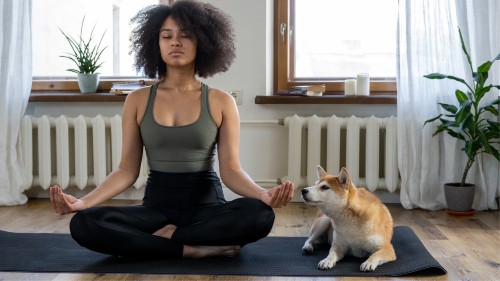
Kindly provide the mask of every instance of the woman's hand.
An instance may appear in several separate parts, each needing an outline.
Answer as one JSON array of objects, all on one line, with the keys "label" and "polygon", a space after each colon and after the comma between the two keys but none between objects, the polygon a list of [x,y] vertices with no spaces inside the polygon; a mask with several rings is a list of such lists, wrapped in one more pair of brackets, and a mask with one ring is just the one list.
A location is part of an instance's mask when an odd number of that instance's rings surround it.
[{"label": "woman's hand", "polygon": [[268,205],[274,208],[279,208],[288,204],[292,200],[294,192],[294,184],[290,181],[286,181],[280,185],[268,190],[263,191],[261,195],[261,200]]},{"label": "woman's hand", "polygon": [[55,186],[50,187],[50,199],[53,207],[56,212],[62,215],[74,212],[80,211],[86,208],[84,201],[78,199],[72,195],[66,194],[62,191],[62,188],[57,185],[53,185]]}]

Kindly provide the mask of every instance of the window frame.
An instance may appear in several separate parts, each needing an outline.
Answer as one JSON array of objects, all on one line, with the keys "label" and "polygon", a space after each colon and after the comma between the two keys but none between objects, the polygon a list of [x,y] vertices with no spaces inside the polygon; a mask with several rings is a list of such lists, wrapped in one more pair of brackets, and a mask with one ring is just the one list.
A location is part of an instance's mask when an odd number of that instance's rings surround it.
[{"label": "window frame", "polygon": [[[344,94],[344,78],[326,79],[292,79],[291,74],[293,71],[293,62],[294,42],[289,38],[293,35],[294,21],[293,17],[294,5],[294,0],[274,0],[274,30],[273,34],[274,40],[274,67],[273,89],[275,94],[279,90],[288,90],[295,86],[307,84],[309,85],[324,84],[326,88],[325,95]],[[396,78],[385,80],[370,80],[370,95],[396,95],[397,91]],[[281,30],[282,24],[286,24],[282,38]]]}]

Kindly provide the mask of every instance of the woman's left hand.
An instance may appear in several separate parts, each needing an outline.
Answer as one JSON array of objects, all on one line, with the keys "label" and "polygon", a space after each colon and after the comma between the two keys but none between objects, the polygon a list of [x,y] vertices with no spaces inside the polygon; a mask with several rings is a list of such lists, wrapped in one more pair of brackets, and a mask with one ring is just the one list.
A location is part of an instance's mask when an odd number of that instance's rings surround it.
[{"label": "woman's left hand", "polygon": [[280,185],[268,190],[263,191],[261,195],[261,200],[268,205],[274,208],[279,208],[288,204],[292,200],[294,192],[294,184],[290,181],[286,181]]}]

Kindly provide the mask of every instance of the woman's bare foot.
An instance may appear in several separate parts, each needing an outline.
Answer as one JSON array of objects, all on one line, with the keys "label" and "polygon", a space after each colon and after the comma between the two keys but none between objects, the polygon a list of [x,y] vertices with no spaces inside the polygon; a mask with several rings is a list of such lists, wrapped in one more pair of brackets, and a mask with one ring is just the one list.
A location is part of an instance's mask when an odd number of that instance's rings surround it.
[{"label": "woman's bare foot", "polygon": [[215,256],[221,256],[232,257],[236,256],[239,252],[241,248],[238,244],[238,246],[192,246],[184,245],[183,252],[183,257],[188,258],[199,258]]},{"label": "woman's bare foot", "polygon": [[168,225],[167,225],[153,233],[153,235],[164,237],[170,239],[171,239],[172,236],[174,232],[177,228],[177,226],[170,224]]},{"label": "woman's bare foot", "polygon": [[[221,256],[232,257],[236,256],[239,252],[241,248],[239,245],[231,246],[194,246],[184,245],[183,252],[183,257],[190,258],[200,258],[214,256]],[[154,232],[153,235],[154,235],[170,239],[177,228],[175,225],[169,224]]]}]

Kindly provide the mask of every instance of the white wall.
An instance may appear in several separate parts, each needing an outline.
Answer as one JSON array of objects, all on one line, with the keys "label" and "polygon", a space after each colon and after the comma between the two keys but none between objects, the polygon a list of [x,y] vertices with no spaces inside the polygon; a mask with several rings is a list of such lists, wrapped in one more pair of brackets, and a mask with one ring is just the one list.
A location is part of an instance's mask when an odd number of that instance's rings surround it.
[{"label": "white wall", "polygon": [[[396,105],[257,105],[253,103],[256,95],[272,95],[272,63],[273,57],[272,46],[272,12],[273,1],[265,0],[213,0],[207,1],[222,9],[232,16],[235,24],[237,51],[237,57],[229,71],[206,80],[210,86],[225,89],[241,89],[243,93],[243,103],[239,107],[241,120],[251,120],[278,119],[295,114],[306,116],[314,114],[321,116],[329,116],[334,114],[340,116],[367,116],[374,115],[379,117],[396,116]],[[241,141],[240,154],[242,165],[247,172],[255,179],[276,179],[286,175],[287,163],[287,131],[283,126],[271,125],[253,125],[243,124],[241,130]],[[99,114],[110,116],[121,113],[121,103],[29,103],[26,114],[40,116],[44,114],[55,116],[62,114],[70,116],[76,116],[80,114],[91,116]]]}]

